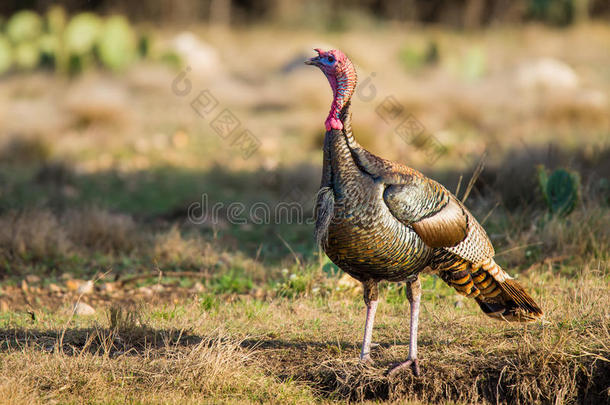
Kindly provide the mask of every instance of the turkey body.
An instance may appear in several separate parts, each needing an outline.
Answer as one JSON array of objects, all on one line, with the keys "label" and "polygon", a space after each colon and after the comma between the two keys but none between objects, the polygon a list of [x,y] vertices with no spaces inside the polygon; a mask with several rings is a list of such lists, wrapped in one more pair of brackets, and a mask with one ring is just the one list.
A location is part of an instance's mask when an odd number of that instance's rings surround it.
[{"label": "turkey body", "polygon": [[[402,281],[412,279],[429,264],[433,255],[433,249],[427,246],[411,227],[401,222],[393,216],[385,202],[383,196],[387,186],[380,178],[376,178],[358,168],[354,161],[343,165],[335,164],[332,168],[332,188],[335,200],[334,204],[333,219],[329,224],[327,242],[324,247],[329,258],[339,267],[360,281],[373,280]],[[337,159],[340,155],[352,160],[351,153],[344,153],[349,147],[344,136],[331,136],[329,154]]]}]

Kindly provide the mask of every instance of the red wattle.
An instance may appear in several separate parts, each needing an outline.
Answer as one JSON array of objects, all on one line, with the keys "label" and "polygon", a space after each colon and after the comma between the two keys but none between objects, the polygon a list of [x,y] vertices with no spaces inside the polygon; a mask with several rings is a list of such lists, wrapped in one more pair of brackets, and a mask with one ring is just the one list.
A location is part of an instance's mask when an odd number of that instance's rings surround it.
[{"label": "red wattle", "polygon": [[326,119],[325,124],[326,130],[328,131],[332,129],[338,130],[342,130],[343,129],[343,125],[341,121],[334,117],[330,116]]}]

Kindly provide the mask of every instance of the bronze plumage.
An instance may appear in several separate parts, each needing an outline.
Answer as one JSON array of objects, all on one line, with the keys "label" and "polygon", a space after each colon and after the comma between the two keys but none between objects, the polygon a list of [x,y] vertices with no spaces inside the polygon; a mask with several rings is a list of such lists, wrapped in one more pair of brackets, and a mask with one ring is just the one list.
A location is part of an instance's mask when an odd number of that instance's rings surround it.
[{"label": "bronze plumage", "polygon": [[316,222],[316,238],[330,259],[344,271],[363,283],[367,317],[361,356],[362,361],[370,361],[370,342],[377,301],[377,283],[382,280],[406,282],[408,296],[411,306],[411,337],[409,358],[391,371],[394,372],[409,365],[415,374],[419,374],[417,355],[417,330],[421,290],[417,275],[425,269],[430,269],[461,294],[475,299],[485,314],[495,318],[513,321],[532,321],[542,316],[542,310],[520,285],[495,263],[493,247],[485,231],[463,204],[443,186],[409,167],[377,157],[364,149],[355,141],[351,128],[350,98],[356,85],[355,69],[347,57],[338,50],[325,52],[317,50],[318,56],[306,62],[320,68],[326,75],[333,90],[334,99],[326,125],[323,156],[323,175],[317,199]]}]

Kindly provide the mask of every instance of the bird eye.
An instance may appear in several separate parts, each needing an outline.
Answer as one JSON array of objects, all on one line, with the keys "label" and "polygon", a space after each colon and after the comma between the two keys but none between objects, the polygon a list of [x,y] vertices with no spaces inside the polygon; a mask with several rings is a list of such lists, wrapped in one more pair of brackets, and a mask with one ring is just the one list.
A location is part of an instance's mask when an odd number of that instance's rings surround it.
[{"label": "bird eye", "polygon": [[330,63],[333,63],[335,60],[336,59],[332,56],[328,56],[327,58]]}]

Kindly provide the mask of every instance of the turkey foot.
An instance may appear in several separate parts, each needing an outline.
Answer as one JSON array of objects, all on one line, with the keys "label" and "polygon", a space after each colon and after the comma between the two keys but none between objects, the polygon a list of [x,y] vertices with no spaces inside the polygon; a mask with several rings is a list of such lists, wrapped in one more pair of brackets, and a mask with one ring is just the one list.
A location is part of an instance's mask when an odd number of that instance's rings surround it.
[{"label": "turkey foot", "polygon": [[420,372],[419,364],[418,359],[410,359],[396,365],[388,370],[388,376],[393,377],[402,370],[408,367],[411,367],[412,372],[414,376],[419,377],[421,373]]},{"label": "turkey foot", "polygon": [[[365,364],[370,365],[374,364],[374,360],[371,359],[370,352],[363,355],[360,355],[360,359],[359,359],[361,364]],[[370,348],[373,349],[378,347],[381,345],[378,343],[370,343]]]}]

